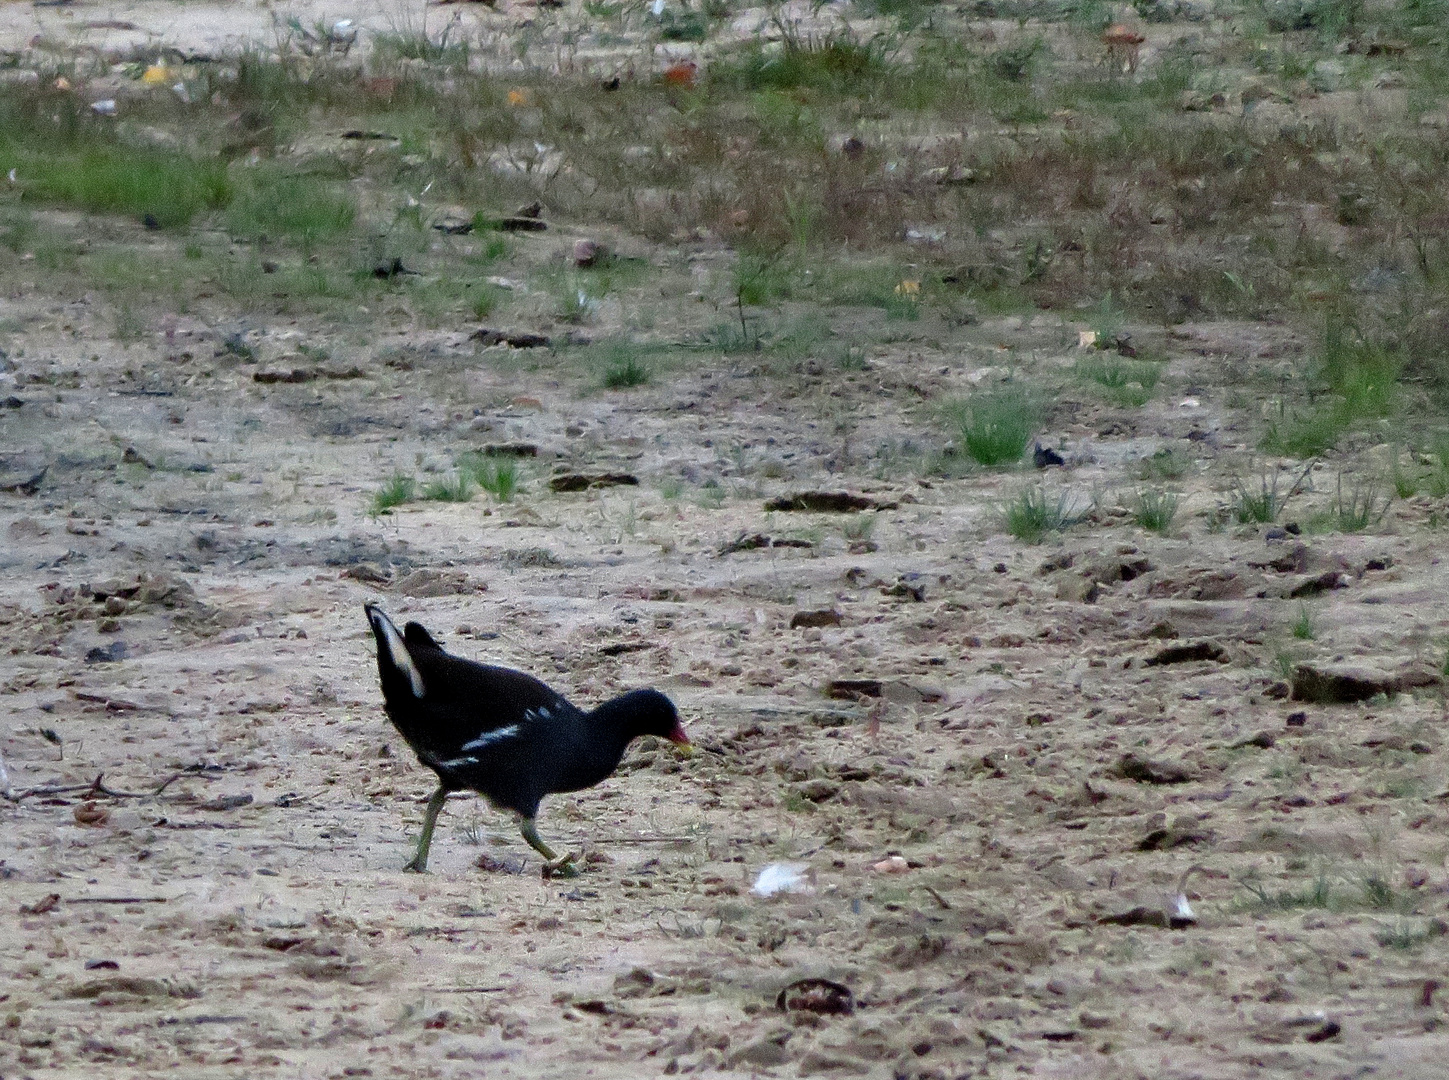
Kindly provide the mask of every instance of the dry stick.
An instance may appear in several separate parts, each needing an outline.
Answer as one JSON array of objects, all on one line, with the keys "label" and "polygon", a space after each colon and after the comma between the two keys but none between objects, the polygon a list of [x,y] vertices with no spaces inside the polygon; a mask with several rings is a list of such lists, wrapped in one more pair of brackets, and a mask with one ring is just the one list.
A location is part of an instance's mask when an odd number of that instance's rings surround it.
[{"label": "dry stick", "polygon": [[152,798],[158,796],[173,782],[187,776],[207,778],[204,772],[198,767],[174,773],[151,792],[128,792],[112,790],[103,784],[103,774],[98,774],[95,780],[89,783],[62,785],[44,785],[12,793],[2,793],[4,798],[17,803],[27,797],[76,793],[82,792],[116,798]]},{"label": "dry stick", "polygon": [[941,895],[936,889],[931,886],[922,884],[918,887],[929,893],[943,910],[951,910],[951,906]]},{"label": "dry stick", "polygon": [[506,992],[509,988],[505,986],[475,986],[473,987],[439,988],[433,987],[422,987],[417,989],[423,992],[448,993],[487,993]]},{"label": "dry stick", "polygon": [[165,897],[79,897],[63,900],[69,904],[124,904],[157,903],[169,902],[171,898]]}]

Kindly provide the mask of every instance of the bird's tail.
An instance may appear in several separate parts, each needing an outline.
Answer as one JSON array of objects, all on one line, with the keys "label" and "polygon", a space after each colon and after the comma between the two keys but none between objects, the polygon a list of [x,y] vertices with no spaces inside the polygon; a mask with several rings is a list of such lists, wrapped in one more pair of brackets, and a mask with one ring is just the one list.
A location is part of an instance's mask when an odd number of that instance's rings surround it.
[{"label": "bird's tail", "polygon": [[364,607],[378,645],[379,668],[385,677],[389,670],[398,677],[406,680],[414,696],[420,699],[425,695],[425,685],[421,675],[410,654],[402,635],[384,611],[376,603],[368,602]]}]

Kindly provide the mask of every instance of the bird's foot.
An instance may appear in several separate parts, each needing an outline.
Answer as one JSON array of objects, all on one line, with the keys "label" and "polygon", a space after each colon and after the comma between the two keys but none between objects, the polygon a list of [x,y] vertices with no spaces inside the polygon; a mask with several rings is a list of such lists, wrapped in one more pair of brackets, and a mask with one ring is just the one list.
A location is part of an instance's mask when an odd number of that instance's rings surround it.
[{"label": "bird's foot", "polygon": [[579,876],[579,870],[575,864],[578,857],[577,853],[568,853],[559,858],[548,860],[543,863],[542,873],[543,879],[562,878],[573,878]]}]

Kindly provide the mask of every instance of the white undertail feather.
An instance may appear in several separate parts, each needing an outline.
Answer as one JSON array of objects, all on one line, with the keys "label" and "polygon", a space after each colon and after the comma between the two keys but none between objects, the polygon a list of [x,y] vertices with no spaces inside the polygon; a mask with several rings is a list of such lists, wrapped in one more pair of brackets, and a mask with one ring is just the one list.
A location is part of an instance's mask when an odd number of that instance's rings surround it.
[{"label": "white undertail feather", "polygon": [[420,700],[425,694],[425,686],[421,675],[412,660],[401,635],[388,617],[379,608],[372,608],[370,614],[376,625],[381,629],[385,647],[394,666],[406,673],[414,696]]}]

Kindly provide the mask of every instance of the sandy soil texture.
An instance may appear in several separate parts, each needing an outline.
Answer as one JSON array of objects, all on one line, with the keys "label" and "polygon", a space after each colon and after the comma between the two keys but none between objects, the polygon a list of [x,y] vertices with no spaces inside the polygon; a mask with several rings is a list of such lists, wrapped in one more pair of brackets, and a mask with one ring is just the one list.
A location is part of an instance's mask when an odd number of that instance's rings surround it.
[{"label": "sandy soil texture", "polygon": [[[306,315],[220,315],[202,305],[122,338],[97,297],[37,290],[22,263],[3,270],[0,460],[0,1077],[638,1077],[642,1076],[1191,1078],[1442,1077],[1449,957],[1444,651],[1449,622],[1442,497],[1415,493],[1357,534],[1308,526],[1341,496],[1341,461],[1280,465],[1256,453],[1256,402],[1240,400],[1239,366],[1302,354],[1305,342],[1281,323],[1219,320],[1130,328],[1162,358],[1161,387],[1144,406],[1121,408],[1066,378],[1082,358],[1082,322],[1059,312],[887,321],[881,307],[849,314],[868,342],[838,365],[808,358],[782,376],[748,354],[694,354],[631,389],[603,390],[558,350],[517,348],[465,326],[424,329],[382,303],[347,327]],[[425,876],[402,873],[434,783],[384,719],[364,601],[425,625],[453,652],[534,672],[583,706],[644,684],[671,694],[701,752],[687,759],[646,738],[599,788],[544,802],[541,835],[582,856],[579,878],[549,881],[510,821],[470,794],[448,800]],[[1064,464],[1004,471],[923,468],[948,438],[931,406],[1009,370],[1066,383],[1039,433]],[[193,50],[228,48],[271,25],[268,9],[158,4],[114,14]],[[723,245],[704,237],[636,249],[661,276],[660,331],[697,321],[699,284],[728,263]],[[519,465],[512,499],[412,500],[379,514],[375,496],[394,474],[441,482],[465,451]],[[1079,522],[1032,545],[1007,535],[1003,509],[1033,487]],[[1181,506],[1163,535],[1139,528],[1130,509],[1148,468],[1170,459]],[[1265,474],[1299,486],[1276,524],[1239,524],[1223,508]],[[83,12],[8,4],[0,12],[5,35],[57,34]],[[765,898],[751,891],[763,869],[795,863],[796,889]],[[507,325],[564,338],[598,328],[546,323],[523,304]],[[516,242],[565,263],[576,235],[559,229]]]}]

